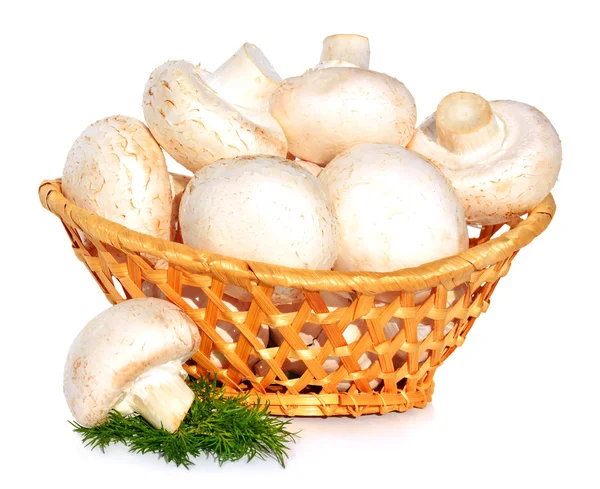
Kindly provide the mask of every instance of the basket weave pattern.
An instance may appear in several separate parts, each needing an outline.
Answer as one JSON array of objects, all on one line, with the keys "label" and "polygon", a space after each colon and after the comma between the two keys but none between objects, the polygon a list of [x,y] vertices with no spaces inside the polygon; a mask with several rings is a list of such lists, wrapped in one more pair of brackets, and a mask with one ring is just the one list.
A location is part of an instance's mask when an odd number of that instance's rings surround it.
[{"label": "basket weave pattern", "polygon": [[[42,204],[61,219],[76,255],[86,266],[110,302],[114,304],[129,298],[145,297],[149,290],[159,291],[167,299],[180,307],[197,323],[202,335],[201,346],[185,367],[191,376],[216,376],[229,392],[247,391],[252,399],[269,400],[271,414],[313,416],[353,415],[405,411],[413,407],[424,407],[432,398],[435,371],[464,341],[477,317],[488,309],[490,298],[499,280],[508,273],[512,261],[519,249],[528,244],[548,226],[556,209],[551,194],[526,217],[507,223],[507,230],[501,225],[482,227],[477,238],[470,239],[470,249],[458,255],[413,268],[390,273],[315,271],[301,270],[245,261],[192,249],[182,244],[158,239],[135,232],[71,204],[61,193],[60,180],[42,182],[38,193]],[[297,312],[283,313],[272,303],[271,296],[276,285],[302,290],[304,299]],[[235,285],[251,292],[253,299],[247,311],[233,312],[222,302],[225,285]],[[305,323],[320,324],[328,337],[322,348],[308,348],[299,334]],[[352,305],[330,311],[323,300],[322,291],[351,293]],[[218,320],[234,324],[240,331],[238,343],[226,343],[215,330]],[[257,336],[261,324],[278,329],[283,339],[280,345],[262,345]],[[358,340],[348,345],[342,333],[348,324],[363,319],[366,329]],[[207,297],[207,307],[195,308],[181,296],[186,285]],[[287,360],[301,360],[307,368],[303,374],[290,378],[282,368]],[[251,355],[264,360],[268,366],[264,375],[258,377],[248,365]],[[392,317],[400,319],[401,328],[393,338],[385,339],[384,328]],[[447,292],[464,283],[467,291],[455,304],[447,305]],[[322,365],[331,356],[340,357],[340,367],[328,374]],[[432,325],[430,334],[420,342],[417,327],[424,319]],[[230,365],[219,369],[210,359],[213,350],[222,354]],[[376,307],[375,295],[394,292],[394,299],[387,305]],[[362,371],[358,360],[368,352],[375,360]],[[432,289],[425,301],[415,302],[415,292]],[[401,366],[393,362],[394,353],[404,351],[406,360]],[[349,389],[337,389],[343,381]],[[445,335],[445,328],[450,322],[452,327]],[[424,362],[421,355],[429,353]],[[87,238],[84,246],[81,235]]]}]

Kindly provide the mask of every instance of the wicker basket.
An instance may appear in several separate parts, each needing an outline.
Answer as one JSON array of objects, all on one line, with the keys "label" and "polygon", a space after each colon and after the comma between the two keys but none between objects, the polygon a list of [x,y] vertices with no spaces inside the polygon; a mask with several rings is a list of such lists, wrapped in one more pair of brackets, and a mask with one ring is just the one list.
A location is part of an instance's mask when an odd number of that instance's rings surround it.
[{"label": "wicker basket", "polygon": [[[424,407],[432,398],[434,372],[456,348],[462,345],[476,318],[488,308],[491,295],[501,277],[506,275],[517,252],[547,228],[555,211],[555,204],[551,194],[526,217],[501,225],[482,227],[478,236],[470,240],[470,249],[458,255],[419,266],[390,273],[349,273],[301,270],[229,258],[137,233],[71,204],[61,193],[60,180],[43,182],[38,190],[42,205],[61,219],[77,256],[86,266],[110,302],[114,304],[128,298],[145,297],[144,291],[159,290],[166,298],[186,311],[202,331],[201,347],[184,368],[193,376],[216,376],[229,392],[247,391],[252,399],[269,400],[272,415],[328,416],[405,411],[413,407]],[[297,312],[282,313],[271,299],[275,286],[291,287],[303,292],[305,298]],[[253,299],[247,311],[233,312],[221,301],[226,285],[236,285],[251,293]],[[305,322],[321,325],[328,340],[319,348],[308,348],[299,334]],[[351,293],[353,303],[329,312],[321,295],[322,291]],[[227,343],[215,332],[216,321],[225,321],[236,325],[240,332],[238,343]],[[257,339],[258,330],[265,324],[279,331],[283,340],[279,346],[263,345]],[[194,308],[182,296],[182,286],[194,287],[209,300],[205,308]],[[363,318],[366,328],[358,340],[347,344],[342,333],[347,326]],[[306,372],[291,379],[282,368],[286,359],[304,362]],[[467,291],[457,303],[447,306],[447,292],[462,284]],[[250,356],[259,356],[268,367],[261,377],[248,366]],[[392,317],[399,318],[400,331],[387,341],[383,330]],[[376,307],[375,294],[393,291],[395,297],[388,305]],[[219,369],[210,360],[213,349],[227,359],[229,368]],[[325,372],[322,364],[331,356],[339,357],[339,369],[330,373]],[[419,340],[417,325],[428,320],[433,329],[426,338]],[[367,352],[374,361],[362,371],[359,361]],[[415,291],[432,290],[427,298],[415,301]],[[399,365],[393,357],[399,350],[404,352],[405,361]],[[152,267],[152,256],[166,265]]]}]

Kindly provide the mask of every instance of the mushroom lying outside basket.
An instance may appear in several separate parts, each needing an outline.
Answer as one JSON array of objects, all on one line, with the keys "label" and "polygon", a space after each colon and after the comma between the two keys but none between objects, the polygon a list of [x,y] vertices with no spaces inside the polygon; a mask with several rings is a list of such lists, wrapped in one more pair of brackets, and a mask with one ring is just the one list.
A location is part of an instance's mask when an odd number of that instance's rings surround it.
[{"label": "mushroom lying outside basket", "polygon": [[[412,268],[389,273],[320,271],[303,270],[241,260],[193,249],[183,244],[159,239],[133,231],[74,205],[62,195],[60,180],[42,182],[38,193],[43,206],[61,219],[77,256],[86,266],[109,301],[114,304],[130,298],[145,297],[149,290],[159,290],[165,298],[183,309],[197,325],[201,333],[201,346],[184,368],[194,377],[215,375],[230,393],[249,392],[251,401],[257,398],[270,402],[270,412],[277,415],[324,416],[383,413],[425,406],[432,398],[435,371],[456,348],[462,345],[477,317],[488,309],[490,298],[499,280],[508,273],[512,261],[518,251],[547,228],[556,209],[551,194],[527,215],[502,225],[482,226],[470,241],[470,248],[460,254]],[[293,288],[305,296],[297,312],[284,312],[270,300],[276,286]],[[253,298],[248,311],[233,312],[222,300],[226,285],[242,286]],[[328,338],[319,348],[309,348],[299,334],[306,323],[321,325]],[[321,292],[345,292],[353,301],[347,307],[327,308]],[[228,343],[215,331],[218,320],[236,325],[240,333],[237,343]],[[257,336],[264,325],[277,330],[281,339],[279,346],[264,345]],[[366,326],[356,340],[348,344],[343,334],[348,325],[361,319]],[[182,289],[191,287],[205,299],[206,307],[193,307],[182,295]],[[288,376],[282,367],[286,361],[304,362],[303,374]],[[393,317],[402,325],[393,337],[386,337],[384,329]],[[330,356],[340,357],[339,368],[329,373],[322,367]],[[459,286],[468,291],[452,304],[447,299],[449,292]],[[385,292],[395,298],[388,304],[377,307],[375,295]],[[220,368],[211,361],[211,351],[227,359],[227,368]],[[259,377],[248,363],[257,357],[264,363]],[[418,327],[426,319],[432,326],[426,338],[419,334]],[[373,360],[365,367],[358,362],[366,352]],[[400,365],[392,359],[401,350],[405,361]],[[433,291],[426,298],[416,293],[428,289]]]}]

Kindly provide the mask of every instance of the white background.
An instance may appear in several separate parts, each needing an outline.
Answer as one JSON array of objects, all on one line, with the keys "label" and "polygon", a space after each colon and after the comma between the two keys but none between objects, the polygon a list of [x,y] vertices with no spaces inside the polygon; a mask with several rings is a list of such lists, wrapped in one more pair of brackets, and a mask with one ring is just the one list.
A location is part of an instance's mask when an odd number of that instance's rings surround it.
[{"label": "white background", "polygon": [[[598,68],[600,37],[593,2],[464,2],[300,1],[192,2],[7,2],[2,5],[0,80],[3,185],[0,193],[1,305],[0,486],[25,487],[54,481],[62,487],[200,487],[240,485],[278,487],[312,486],[427,487],[599,487],[598,462],[599,412],[598,405],[600,325],[599,301],[599,181]],[[62,394],[62,367],[70,342],[87,321],[109,305],[85,269],[76,259],[58,220],[39,205],[36,188],[43,179],[59,177],[70,145],[89,123],[116,113],[142,118],[141,96],[149,72],[168,59],[187,59],[213,70],[247,40],[259,45],[283,77],[297,75],[318,62],[323,36],[341,32],[360,33],[371,38],[371,67],[401,79],[415,96],[420,123],[444,95],[457,90],[475,91],[489,99],[515,99],[536,106],[550,118],[563,140],[563,167],[554,192],[559,211],[549,229],[516,257],[509,275],[497,287],[488,313],[480,318],[463,346],[437,371],[434,403],[423,410],[354,419],[294,419],[292,428],[303,430],[284,471],[274,462],[235,463],[221,467],[204,458],[190,471],[165,464],[151,455],[132,455],[116,446],[105,454],[85,448],[66,422],[71,418]]]}]

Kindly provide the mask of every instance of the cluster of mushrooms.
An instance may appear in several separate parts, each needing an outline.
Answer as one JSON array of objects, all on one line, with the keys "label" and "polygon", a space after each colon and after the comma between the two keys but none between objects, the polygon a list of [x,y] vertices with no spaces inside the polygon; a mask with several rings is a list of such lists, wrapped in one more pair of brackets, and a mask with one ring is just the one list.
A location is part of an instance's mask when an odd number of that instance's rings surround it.
[{"label": "cluster of mushrooms", "polygon": [[[558,176],[562,158],[560,139],[548,119],[532,106],[512,101],[488,101],[472,92],[450,93],[417,129],[416,103],[407,88],[395,78],[369,69],[370,51],[368,38],[357,35],[332,35],[324,40],[320,62],[302,75],[282,80],[259,48],[247,43],[213,73],[185,61],[168,61],[153,71],[142,94],[145,123],[127,116],[112,116],[90,125],[73,144],[64,168],[62,184],[64,195],[75,204],[136,231],[227,256],[303,269],[384,272],[415,266],[459,253],[468,248],[468,227],[504,223],[531,210],[549,193]],[[73,342],[65,369],[65,394],[76,421],[89,427],[103,422],[110,410],[140,414],[155,426],[175,431],[194,399],[181,365],[197,350],[201,334],[185,312],[159,297],[127,300],[96,316]],[[300,291],[277,287],[271,301],[284,313],[297,311],[304,298]],[[226,286],[223,302],[234,312],[248,310],[251,294],[238,286]],[[307,323],[300,333],[308,349],[321,347],[329,340],[320,325]],[[264,325],[257,337],[264,346],[278,346],[284,341],[277,328]],[[191,308],[206,308],[207,298],[199,289],[184,287],[182,294]],[[351,305],[353,294],[322,293],[329,310]],[[227,321],[218,321],[216,329],[225,342],[236,342],[241,332]],[[359,319],[342,331],[348,344],[358,340],[367,328]],[[163,150],[194,175],[169,175]],[[288,359],[282,369],[299,375],[307,369],[301,360]],[[393,317],[383,331],[389,340],[402,329],[401,321]],[[261,377],[270,367],[254,355],[247,363]],[[214,350],[210,358],[221,370],[229,367],[225,356]],[[448,294],[449,307],[465,294],[466,287],[457,287]],[[341,366],[339,357],[329,357],[323,368],[330,374]],[[396,296],[388,293],[374,297],[377,308],[391,302]],[[420,341],[433,330],[426,318],[418,327]],[[367,351],[358,362],[364,370],[377,359]],[[393,358],[397,367],[407,360],[402,350]],[[417,292],[416,303],[425,301],[432,291]],[[351,382],[341,382],[337,389],[348,390]]]}]

